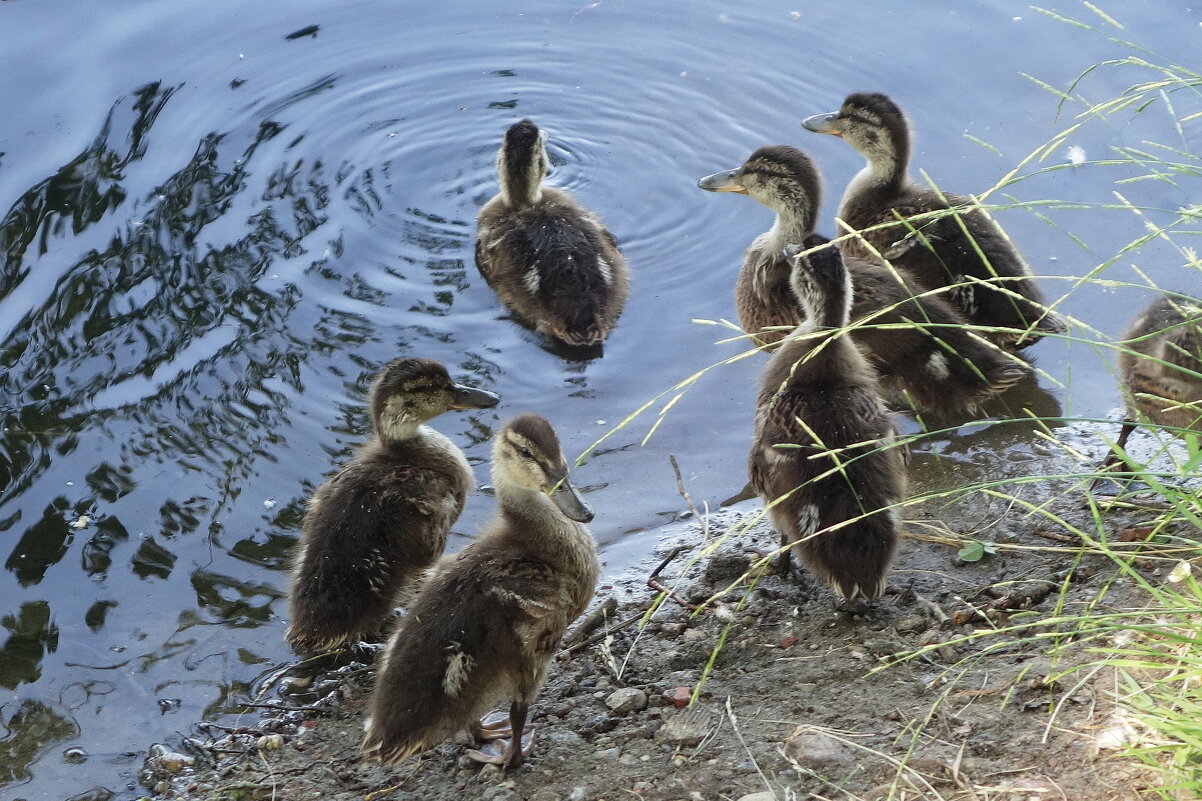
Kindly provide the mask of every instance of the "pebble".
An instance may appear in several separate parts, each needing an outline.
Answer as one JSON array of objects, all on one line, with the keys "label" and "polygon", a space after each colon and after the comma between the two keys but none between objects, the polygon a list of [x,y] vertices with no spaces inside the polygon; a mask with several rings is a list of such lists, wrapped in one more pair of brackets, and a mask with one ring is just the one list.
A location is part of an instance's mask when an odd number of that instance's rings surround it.
[{"label": "pebble", "polygon": [[615,760],[619,758],[621,753],[619,748],[607,748],[595,752],[595,756],[600,760]]},{"label": "pebble", "polygon": [[655,737],[657,742],[671,746],[679,746],[690,747],[698,745],[711,730],[710,715],[700,708],[693,708],[676,714],[666,720],[661,728],[656,732]]},{"label": "pebble", "polygon": [[615,713],[622,715],[643,710],[648,706],[648,698],[646,692],[637,688],[621,688],[611,693],[605,700],[606,706]]},{"label": "pebble", "polygon": [[926,616],[919,614],[914,614],[904,617],[895,623],[894,627],[897,632],[901,634],[915,634],[926,630],[930,623]]},{"label": "pebble", "polygon": [[585,787],[581,786],[577,786],[570,792],[565,801],[586,801],[587,797],[587,792]]},{"label": "pebble", "polygon": [[776,795],[770,791],[762,791],[742,796],[737,801],[777,801]]},{"label": "pebble", "polygon": [[489,788],[485,790],[482,796],[482,801],[522,801],[522,797],[512,788],[504,785],[500,785]]},{"label": "pebble", "polygon": [[500,766],[492,764],[485,764],[480,770],[477,776],[477,780],[482,783],[491,783],[501,778],[504,773]]},{"label": "pebble", "polygon": [[256,749],[266,751],[279,749],[284,743],[284,737],[280,734],[270,734],[259,737],[256,742]]},{"label": "pebble", "polygon": [[802,768],[810,770],[830,780],[841,780],[855,764],[854,756],[848,747],[834,738],[824,734],[806,731],[799,728],[788,738],[785,747],[785,756]]}]

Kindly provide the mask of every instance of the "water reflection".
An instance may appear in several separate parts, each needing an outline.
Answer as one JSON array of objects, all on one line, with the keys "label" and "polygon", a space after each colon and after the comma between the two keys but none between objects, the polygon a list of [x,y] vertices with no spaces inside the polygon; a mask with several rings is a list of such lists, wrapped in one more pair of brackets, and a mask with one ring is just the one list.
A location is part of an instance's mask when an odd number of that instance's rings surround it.
[{"label": "water reflection", "polygon": [[59,638],[59,628],[54,622],[49,604],[43,601],[22,604],[17,614],[7,614],[0,618],[0,625],[8,632],[8,636],[0,651],[0,686],[11,690],[24,683],[37,681],[41,674],[41,662],[44,655],[57,649]]},{"label": "water reflection", "polygon": [[18,704],[12,703],[0,706],[0,727],[4,734],[0,739],[0,785],[17,782],[28,782],[32,777],[29,768],[40,751],[49,744],[65,740],[77,733],[78,727],[71,718],[58,712],[43,702],[26,699]]}]

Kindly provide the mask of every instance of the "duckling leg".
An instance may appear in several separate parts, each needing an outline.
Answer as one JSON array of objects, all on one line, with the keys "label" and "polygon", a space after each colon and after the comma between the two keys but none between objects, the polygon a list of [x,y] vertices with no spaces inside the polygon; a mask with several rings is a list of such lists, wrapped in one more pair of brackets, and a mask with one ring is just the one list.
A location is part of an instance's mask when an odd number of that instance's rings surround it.
[{"label": "duckling leg", "polygon": [[[1119,436],[1114,446],[1097,469],[1099,473],[1106,471],[1122,460],[1118,453],[1124,450],[1128,439],[1135,427],[1135,422],[1129,418],[1125,418],[1122,424]],[[1094,491],[1102,480],[1102,476],[1098,476],[1090,483],[1090,492]]]}]

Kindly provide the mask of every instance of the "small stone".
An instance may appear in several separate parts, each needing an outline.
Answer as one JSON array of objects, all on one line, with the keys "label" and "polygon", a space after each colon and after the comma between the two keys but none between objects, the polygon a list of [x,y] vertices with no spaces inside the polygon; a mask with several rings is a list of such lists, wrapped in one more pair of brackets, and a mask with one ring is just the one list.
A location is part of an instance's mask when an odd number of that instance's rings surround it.
[{"label": "small stone", "polygon": [[692,694],[691,689],[685,686],[681,686],[668,691],[664,691],[663,696],[670,701],[677,708],[683,708],[687,706],[691,698]]},{"label": "small stone", "polygon": [[585,787],[581,786],[577,786],[570,792],[565,801],[586,801],[587,797],[587,791]]},{"label": "small stone", "polygon": [[512,788],[504,785],[499,785],[486,789],[482,795],[482,801],[522,801],[522,797]]},{"label": "small stone", "polygon": [[621,754],[620,749],[616,748],[609,748],[595,751],[596,758],[604,761],[617,760]]},{"label": "small stone", "polygon": [[617,714],[623,715],[643,710],[647,707],[648,701],[646,692],[637,688],[621,688],[611,693],[605,700],[606,706],[612,711]]},{"label": "small stone", "polygon": [[742,796],[737,801],[777,801],[776,795],[770,791],[762,791]]},{"label": "small stone", "polygon": [[492,764],[485,764],[480,770],[477,776],[477,780],[482,783],[492,783],[502,778],[504,773],[500,766]]},{"label": "small stone", "polygon": [[907,616],[896,622],[894,626],[895,630],[901,634],[915,634],[926,630],[930,623],[926,616],[919,614],[913,614]]},{"label": "small stone", "polygon": [[705,634],[700,629],[692,628],[688,628],[681,634],[683,640],[694,641],[701,639]]},{"label": "small stone", "polygon": [[279,734],[270,734],[259,737],[256,742],[256,747],[258,750],[267,751],[279,749],[284,743],[284,737]]},{"label": "small stone", "polygon": [[88,757],[88,753],[83,748],[77,747],[71,747],[66,749],[61,753],[64,761],[71,764],[81,764],[87,761]]},{"label": "small stone", "polygon": [[529,801],[560,801],[560,793],[549,787],[544,787],[539,790],[529,797]]},{"label": "small stone", "polygon": [[839,780],[845,777],[855,764],[854,756],[846,745],[827,735],[808,731],[799,727],[786,741],[785,750],[786,757],[803,769],[811,770],[830,780]]},{"label": "small stone", "polygon": [[667,719],[664,724],[655,734],[656,741],[670,746],[679,746],[690,747],[698,745],[709,733],[712,727],[709,713],[699,708],[692,708],[678,713]]}]

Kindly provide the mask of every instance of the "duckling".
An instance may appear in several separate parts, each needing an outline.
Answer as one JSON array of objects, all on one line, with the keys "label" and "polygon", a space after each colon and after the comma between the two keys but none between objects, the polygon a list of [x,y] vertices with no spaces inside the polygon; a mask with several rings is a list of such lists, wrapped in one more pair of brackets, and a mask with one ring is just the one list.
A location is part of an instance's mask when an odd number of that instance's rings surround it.
[{"label": "duckling", "polygon": [[1146,419],[1157,425],[1178,429],[1202,432],[1202,371],[1202,302],[1165,295],[1156,299],[1141,311],[1124,335],[1125,348],[1119,352],[1118,363],[1126,397],[1127,413],[1114,449],[1103,463],[1101,470],[1119,461],[1118,451],[1123,449],[1138,419]]},{"label": "duckling", "polygon": [[500,733],[479,723],[479,716],[503,698],[510,697],[509,721],[510,739],[502,755],[488,756],[478,751],[468,752],[474,758],[512,768],[524,760],[523,735],[528,708],[544,681],[548,665],[568,625],[585,609],[594,592],[600,568],[593,540],[584,525],[593,515],[569,481],[567,466],[553,427],[542,417],[527,413],[508,422],[496,436],[493,451],[493,477],[500,514],[483,535],[457,554],[444,557],[388,643],[385,662],[375,686],[362,750],[391,765],[464,729],[479,739]]},{"label": "duckling", "polygon": [[496,159],[501,192],[486,203],[479,213],[475,252],[477,267],[503,302],[520,318],[540,332],[573,346],[596,346],[604,341],[614,326],[629,292],[628,268],[612,234],[594,214],[577,203],[567,192],[541,184],[549,165],[544,134],[528,118],[509,127]]},{"label": "duckling", "polygon": [[453,383],[445,367],[434,359],[404,358],[388,363],[373,384],[369,404],[375,435],[346,467],[319,487],[310,499],[291,576],[291,621],[284,638],[297,649],[326,649],[379,634],[403,591],[442,554],[450,527],[461,513],[475,479],[463,454],[448,438],[423,423],[450,409],[481,409],[495,406],[500,398],[494,393]]},{"label": "duckling", "polygon": [[[875,249],[931,289],[950,286],[949,298],[973,324],[1017,329],[992,333],[993,341],[1015,348],[1027,347],[1047,333],[1062,333],[1067,329],[1061,317],[1047,308],[1044,297],[1029,268],[1002,229],[983,208],[973,206],[970,198],[923,187],[907,178],[911,133],[901,109],[886,95],[875,93],[853,93],[847,97],[838,112],[810,116],[801,123],[807,130],[839,136],[867,158],[867,166],[849,183],[840,205],[838,216],[867,240],[847,239],[842,246],[847,255],[865,256]],[[912,220],[907,219],[952,208],[957,212]],[[965,276],[989,282],[980,285]]]},{"label": "duckling", "polygon": [[[906,487],[905,461],[901,449],[893,446],[897,432],[878,395],[874,370],[849,337],[836,330],[847,326],[851,296],[851,280],[837,248],[796,256],[790,283],[805,309],[806,321],[776,351],[762,376],[749,469],[752,485],[769,508],[769,516],[782,537],[782,547],[796,551],[804,563],[847,602],[872,601],[882,594],[897,542],[900,523],[897,506],[904,498]],[[778,568],[789,571],[791,550],[784,550]]]},{"label": "duckling", "polygon": [[[923,291],[908,282],[903,270],[892,270],[877,260],[845,256],[842,264],[852,279],[851,321],[867,320],[867,327],[852,328],[852,336],[876,369],[883,391],[893,397],[906,392],[919,411],[949,414],[973,408],[978,401],[1017,382],[1026,372],[1026,366],[991,343],[965,329],[962,315],[936,296],[914,297]],[[766,326],[795,326],[803,322],[803,311],[790,284],[793,264],[781,251],[789,244],[803,244],[806,249],[821,246],[830,241],[814,232],[821,196],[821,180],[816,168],[804,152],[784,144],[759,148],[739,168],[701,178],[698,186],[709,191],[745,193],[777,213],[771,230],[759,236],[747,250],[736,284],[736,305],[742,327],[771,349],[788,335],[788,330],[761,330]],[[912,328],[878,328],[877,326],[916,323]]]}]

